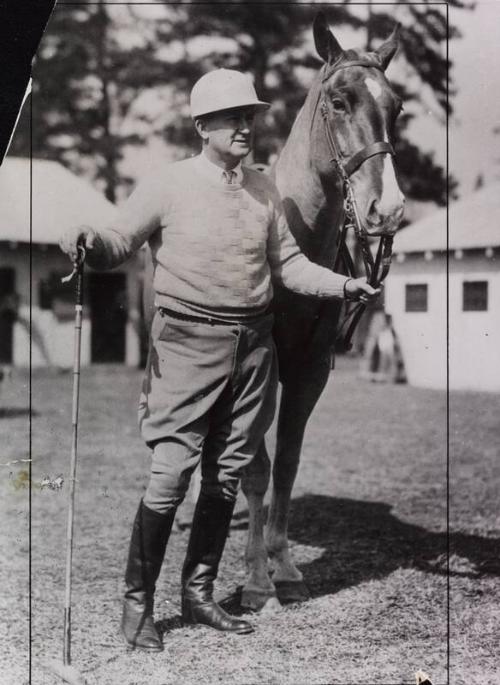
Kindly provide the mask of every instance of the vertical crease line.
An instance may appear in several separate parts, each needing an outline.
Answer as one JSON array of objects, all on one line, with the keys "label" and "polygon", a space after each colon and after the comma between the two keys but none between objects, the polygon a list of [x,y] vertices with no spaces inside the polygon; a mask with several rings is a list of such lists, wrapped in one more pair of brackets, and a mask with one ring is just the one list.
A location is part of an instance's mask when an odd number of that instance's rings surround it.
[{"label": "vertical crease line", "polygon": [[450,171],[449,164],[449,6],[446,2],[446,59],[447,63],[446,78],[446,332],[446,442],[446,551],[447,563],[446,567],[447,623],[447,662],[446,666],[447,680],[447,685],[450,684],[451,650],[451,619],[450,615],[451,601],[450,556],[450,325],[449,270],[450,266],[449,255],[449,175]]},{"label": "vertical crease line", "polygon": [[33,211],[32,195],[33,173],[33,87],[30,96],[30,105],[29,112],[30,122],[29,126],[30,136],[30,156],[29,205],[30,238],[29,245],[29,275],[30,273],[29,286],[29,372],[28,395],[29,408],[28,431],[28,449],[29,455],[28,470],[29,474],[28,495],[28,537],[29,549],[28,572],[28,637],[29,641],[28,652],[28,660],[29,682],[31,682],[32,676],[32,300],[33,254],[32,250],[33,226]]}]

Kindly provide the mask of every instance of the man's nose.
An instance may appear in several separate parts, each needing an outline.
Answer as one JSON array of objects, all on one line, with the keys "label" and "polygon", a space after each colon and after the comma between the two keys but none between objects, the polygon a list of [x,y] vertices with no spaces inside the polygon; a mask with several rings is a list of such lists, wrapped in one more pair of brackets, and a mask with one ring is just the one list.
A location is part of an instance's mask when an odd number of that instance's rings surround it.
[{"label": "man's nose", "polygon": [[246,130],[250,131],[251,128],[253,123],[254,117],[250,115],[241,115],[238,124],[238,128],[241,130]]}]

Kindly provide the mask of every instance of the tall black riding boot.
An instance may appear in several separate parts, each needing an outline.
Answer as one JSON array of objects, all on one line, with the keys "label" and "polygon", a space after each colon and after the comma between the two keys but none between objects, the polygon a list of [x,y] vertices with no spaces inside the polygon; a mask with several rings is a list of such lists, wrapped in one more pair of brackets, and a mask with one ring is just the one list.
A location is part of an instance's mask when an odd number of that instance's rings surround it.
[{"label": "tall black riding boot", "polygon": [[234,618],[225,612],[213,599],[213,588],[228,533],[235,503],[219,498],[210,497],[201,493],[195,510],[187,553],[182,573],[182,618],[184,623],[201,623],[223,631],[230,631],[243,634],[253,632],[253,628],[248,622]]},{"label": "tall black riding boot", "polygon": [[166,547],[175,515],[175,509],[165,514],[161,514],[148,508],[141,500],[134,522],[125,577],[126,589],[123,610],[121,629],[127,643],[130,647],[155,652],[163,651],[163,645],[153,621],[154,591],[164,557]]}]

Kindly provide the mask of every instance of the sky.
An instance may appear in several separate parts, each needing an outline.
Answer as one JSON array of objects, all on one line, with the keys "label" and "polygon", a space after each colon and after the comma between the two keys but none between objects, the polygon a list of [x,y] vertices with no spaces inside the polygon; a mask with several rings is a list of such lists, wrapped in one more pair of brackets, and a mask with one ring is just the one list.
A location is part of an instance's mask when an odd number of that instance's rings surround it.
[{"label": "sky", "polygon": [[449,22],[460,30],[462,37],[448,41],[449,57],[452,63],[450,87],[457,92],[449,95],[453,106],[453,113],[448,120],[448,141],[446,125],[436,107],[432,105],[432,97],[426,99],[429,103],[427,110],[420,110],[409,128],[409,136],[420,146],[434,153],[436,161],[442,165],[446,165],[448,145],[449,172],[459,181],[458,193],[461,197],[473,191],[478,177],[481,173],[486,184],[500,179],[500,133],[495,135],[492,129],[500,124],[500,0],[476,0],[476,7],[471,11],[449,7]]},{"label": "sky", "polygon": [[462,195],[473,190],[478,174],[483,173],[485,182],[500,180],[500,133],[494,136],[492,129],[500,123],[500,0],[477,0],[476,8],[472,12],[450,9],[450,22],[457,25],[463,33],[463,38],[449,42],[449,55],[454,64],[452,73],[457,91],[454,101],[455,111],[449,122],[449,149],[450,171],[461,183],[459,190]]}]

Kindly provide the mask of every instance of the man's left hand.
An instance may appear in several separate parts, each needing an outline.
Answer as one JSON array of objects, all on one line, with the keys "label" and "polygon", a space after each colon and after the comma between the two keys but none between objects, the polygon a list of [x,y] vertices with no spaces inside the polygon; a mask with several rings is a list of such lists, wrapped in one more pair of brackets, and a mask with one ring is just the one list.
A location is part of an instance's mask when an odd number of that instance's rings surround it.
[{"label": "man's left hand", "polygon": [[355,300],[367,304],[376,300],[380,295],[383,287],[374,288],[369,284],[366,278],[362,277],[361,278],[351,279],[347,280],[344,286],[344,290],[347,300]]}]

